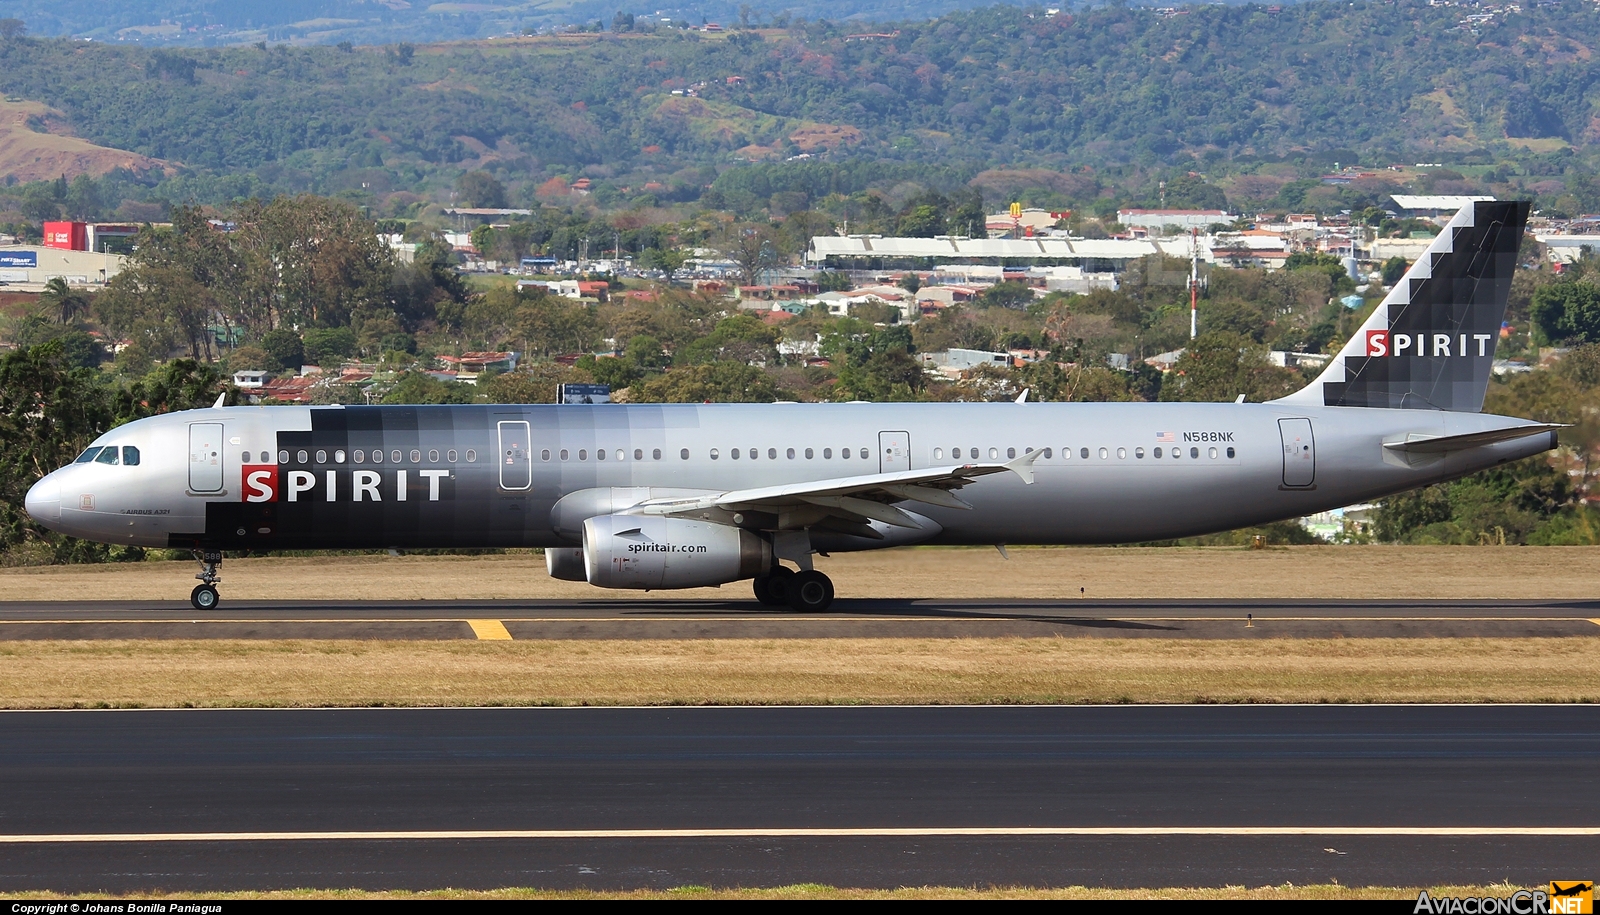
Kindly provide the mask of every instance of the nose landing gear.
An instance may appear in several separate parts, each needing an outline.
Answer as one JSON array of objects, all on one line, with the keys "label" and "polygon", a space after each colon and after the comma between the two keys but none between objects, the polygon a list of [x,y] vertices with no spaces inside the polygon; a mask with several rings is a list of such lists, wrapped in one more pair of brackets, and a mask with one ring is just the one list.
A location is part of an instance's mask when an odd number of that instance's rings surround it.
[{"label": "nose landing gear", "polygon": [[205,611],[215,609],[221,599],[215,584],[221,580],[220,571],[222,556],[221,551],[196,551],[196,557],[201,563],[202,571],[194,577],[203,582],[191,591],[191,603],[195,609]]}]

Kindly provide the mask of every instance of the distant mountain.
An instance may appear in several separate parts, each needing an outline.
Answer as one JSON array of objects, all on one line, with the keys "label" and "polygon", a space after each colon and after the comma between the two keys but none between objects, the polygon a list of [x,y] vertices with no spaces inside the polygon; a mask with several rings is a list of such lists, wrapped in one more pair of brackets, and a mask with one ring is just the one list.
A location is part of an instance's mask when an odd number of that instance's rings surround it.
[{"label": "distant mountain", "polygon": [[[617,15],[631,15],[640,28],[668,23],[773,25],[797,19],[874,22],[925,21],[951,12],[994,6],[998,0],[811,0],[802,4],[787,0],[696,0],[668,7],[603,0],[498,0],[432,3],[408,0],[143,0],[121,3],[104,0],[0,0],[0,18],[20,18],[35,37],[67,37],[165,47],[216,47],[260,42],[302,44],[426,42],[494,37],[578,25],[592,27],[598,21],[609,29]],[[1182,0],[1161,0],[1162,5],[1183,5]],[[1003,0],[999,5],[1038,5]],[[1073,7],[1064,1],[1049,5]]]}]

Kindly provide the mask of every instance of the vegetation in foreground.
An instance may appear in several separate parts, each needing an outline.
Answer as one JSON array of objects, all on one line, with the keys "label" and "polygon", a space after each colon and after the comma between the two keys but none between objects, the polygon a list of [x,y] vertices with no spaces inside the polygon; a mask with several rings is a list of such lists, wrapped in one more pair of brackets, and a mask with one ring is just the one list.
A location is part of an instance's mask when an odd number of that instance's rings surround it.
[{"label": "vegetation in foreground", "polygon": [[970,704],[1600,702],[1600,658],[1591,639],[1388,639],[1138,640],[1046,638],[901,639],[888,638],[449,642],[265,640],[0,641],[0,708],[501,706]]}]

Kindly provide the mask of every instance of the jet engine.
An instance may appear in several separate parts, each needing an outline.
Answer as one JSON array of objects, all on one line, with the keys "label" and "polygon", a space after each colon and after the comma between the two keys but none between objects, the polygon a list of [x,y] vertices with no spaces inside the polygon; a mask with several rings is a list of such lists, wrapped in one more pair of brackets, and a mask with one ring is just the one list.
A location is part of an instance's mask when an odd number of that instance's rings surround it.
[{"label": "jet engine", "polygon": [[579,548],[549,547],[544,550],[548,573],[552,578],[569,581],[586,581],[583,556],[583,550]]},{"label": "jet engine", "polygon": [[763,574],[772,566],[771,544],[757,534],[734,527],[700,521],[652,516],[600,515],[583,521],[583,563],[588,583],[603,588],[653,590],[714,586]]}]

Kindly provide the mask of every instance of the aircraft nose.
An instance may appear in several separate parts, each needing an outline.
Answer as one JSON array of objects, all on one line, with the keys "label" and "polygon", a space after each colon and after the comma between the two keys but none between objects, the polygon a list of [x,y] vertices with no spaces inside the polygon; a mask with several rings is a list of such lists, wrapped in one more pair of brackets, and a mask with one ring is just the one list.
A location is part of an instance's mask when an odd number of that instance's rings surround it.
[{"label": "aircraft nose", "polygon": [[61,517],[59,478],[51,473],[33,485],[25,496],[25,508],[28,514],[39,522],[48,524],[59,522]]}]

